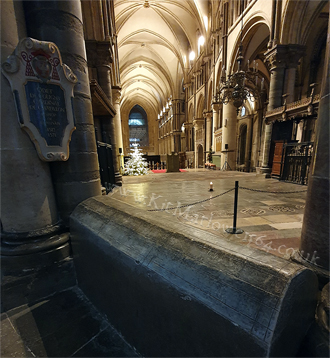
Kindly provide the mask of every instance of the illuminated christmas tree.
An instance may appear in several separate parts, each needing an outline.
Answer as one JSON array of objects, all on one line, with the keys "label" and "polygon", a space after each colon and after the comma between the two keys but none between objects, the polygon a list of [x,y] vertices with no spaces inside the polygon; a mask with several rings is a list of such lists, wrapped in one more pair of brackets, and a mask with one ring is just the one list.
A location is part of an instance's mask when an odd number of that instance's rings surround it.
[{"label": "illuminated christmas tree", "polygon": [[124,175],[144,175],[148,174],[148,164],[144,158],[142,157],[142,153],[137,144],[133,144],[134,149],[133,150],[131,154],[131,158],[125,163]]}]

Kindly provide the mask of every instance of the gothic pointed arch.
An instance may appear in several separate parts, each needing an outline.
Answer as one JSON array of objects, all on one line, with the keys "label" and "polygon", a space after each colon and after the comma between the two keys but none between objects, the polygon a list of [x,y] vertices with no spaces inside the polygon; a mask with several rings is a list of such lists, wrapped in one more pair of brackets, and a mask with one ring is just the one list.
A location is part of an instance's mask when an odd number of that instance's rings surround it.
[{"label": "gothic pointed arch", "polygon": [[129,128],[129,136],[130,148],[133,144],[137,144],[141,147],[145,147],[149,145],[148,132],[148,120],[146,111],[139,105],[135,105],[131,110],[129,114],[128,124]]}]

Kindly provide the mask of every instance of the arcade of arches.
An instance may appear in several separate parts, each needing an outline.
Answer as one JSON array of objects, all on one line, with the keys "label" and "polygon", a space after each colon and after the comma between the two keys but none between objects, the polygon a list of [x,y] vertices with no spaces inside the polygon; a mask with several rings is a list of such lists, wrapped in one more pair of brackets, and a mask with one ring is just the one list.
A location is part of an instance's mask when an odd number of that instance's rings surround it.
[{"label": "arcade of arches", "polygon": [[[159,155],[166,162],[166,153],[179,152],[181,167],[204,167],[211,147],[213,152],[213,162],[220,170],[227,159],[231,170],[258,171],[279,177],[276,158],[273,166],[275,147],[291,143],[292,147],[301,149],[307,142],[312,148],[315,137],[315,129],[325,57],[326,40],[328,31],[329,3],[325,1],[230,0],[222,1],[155,1],[139,0],[128,2],[114,0],[114,10],[117,33],[119,64],[121,84],[121,118],[124,138],[127,137],[127,123],[130,111],[138,104],[148,113],[149,145],[142,145],[143,151],[151,155]],[[241,40],[243,58],[242,69],[255,68],[259,83],[250,84],[259,90],[259,97],[246,102],[237,110],[231,103],[223,104],[218,101],[216,95],[220,80],[224,73],[228,75],[237,71],[237,58]],[[129,151],[129,144],[125,138],[123,151],[126,156]]]}]

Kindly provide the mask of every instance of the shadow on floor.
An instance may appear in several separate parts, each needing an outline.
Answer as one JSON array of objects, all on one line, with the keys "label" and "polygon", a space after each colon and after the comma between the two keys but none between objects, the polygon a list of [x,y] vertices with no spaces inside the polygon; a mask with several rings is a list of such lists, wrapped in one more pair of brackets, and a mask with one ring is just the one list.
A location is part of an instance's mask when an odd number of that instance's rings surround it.
[{"label": "shadow on floor", "polygon": [[25,305],[9,310],[1,315],[1,357],[122,357],[135,357],[139,355],[110,324],[105,316],[101,315],[77,287],[74,287],[43,299],[33,304]]}]

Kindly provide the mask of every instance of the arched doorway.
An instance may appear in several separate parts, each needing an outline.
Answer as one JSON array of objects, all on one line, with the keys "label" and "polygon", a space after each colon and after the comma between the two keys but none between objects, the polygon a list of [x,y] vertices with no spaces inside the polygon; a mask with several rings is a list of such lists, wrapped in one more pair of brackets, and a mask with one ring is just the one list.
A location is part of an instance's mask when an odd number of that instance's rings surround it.
[{"label": "arched doorway", "polygon": [[198,162],[197,164],[198,168],[203,167],[203,149],[202,145],[199,145],[197,149],[198,151]]}]

